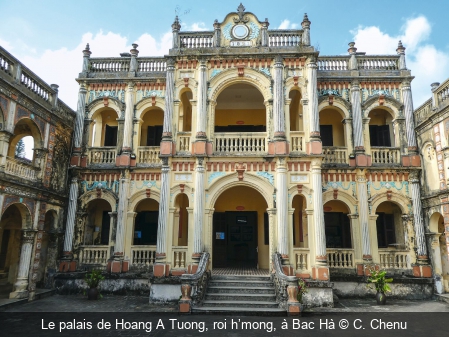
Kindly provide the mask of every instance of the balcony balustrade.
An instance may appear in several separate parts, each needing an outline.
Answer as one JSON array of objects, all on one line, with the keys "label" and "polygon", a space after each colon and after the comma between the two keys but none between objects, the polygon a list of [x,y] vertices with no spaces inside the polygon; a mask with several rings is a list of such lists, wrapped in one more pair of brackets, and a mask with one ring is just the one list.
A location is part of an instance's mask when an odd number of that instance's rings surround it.
[{"label": "balcony balustrade", "polygon": [[162,164],[162,162],[160,158],[159,159],[160,151],[160,147],[158,146],[141,146],[138,148],[137,155],[137,163],[140,164],[153,165],[157,165]]},{"label": "balcony balustrade", "polygon": [[5,173],[13,175],[24,179],[33,181],[37,181],[37,175],[38,169],[31,164],[32,163],[27,163],[22,161],[18,159],[7,157],[5,169]]},{"label": "balcony balustrade", "polygon": [[409,251],[402,251],[386,249],[379,249],[379,253],[380,267],[384,269],[410,269],[411,267],[409,255]]},{"label": "balcony balustrade", "polygon": [[261,133],[215,133],[214,152],[216,153],[229,155],[234,154],[266,154],[266,133],[259,132]]},{"label": "balcony balustrade", "polygon": [[79,254],[79,261],[81,265],[99,265],[106,266],[107,262],[109,258],[109,246],[105,245],[99,246],[81,246]]},{"label": "balcony balustrade", "polygon": [[327,249],[327,254],[328,264],[330,268],[355,268],[354,257],[354,250],[352,249]]},{"label": "balcony balustrade", "polygon": [[348,152],[346,147],[323,147],[323,153],[324,157],[323,164],[348,164],[349,162],[348,156]]},{"label": "balcony balustrade", "polygon": [[291,146],[291,152],[305,152],[305,136],[303,131],[292,131],[290,132]]},{"label": "balcony balustrade", "polygon": [[399,148],[383,147],[371,147],[371,156],[372,164],[375,165],[399,165],[401,160],[400,150]]},{"label": "balcony balustrade", "polygon": [[89,164],[92,165],[115,165],[117,152],[116,147],[92,147],[88,148],[88,156]]},{"label": "balcony balustrade", "polygon": [[154,245],[135,245],[131,247],[131,261],[132,265],[137,265],[151,267],[154,265],[156,256],[156,246]]},{"label": "balcony balustrade", "polygon": [[293,250],[295,258],[295,270],[302,271],[308,270],[309,264],[309,260],[308,262],[310,251],[309,253],[309,248],[294,248]]}]

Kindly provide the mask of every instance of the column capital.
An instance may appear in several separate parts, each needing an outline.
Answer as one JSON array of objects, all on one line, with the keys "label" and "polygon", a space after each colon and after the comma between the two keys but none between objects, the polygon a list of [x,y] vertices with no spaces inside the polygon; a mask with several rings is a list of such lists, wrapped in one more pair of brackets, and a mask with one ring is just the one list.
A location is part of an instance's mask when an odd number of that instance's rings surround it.
[{"label": "column capital", "polygon": [[22,230],[22,240],[23,244],[32,244],[34,241],[34,237],[37,232],[37,230],[29,229],[26,229]]}]

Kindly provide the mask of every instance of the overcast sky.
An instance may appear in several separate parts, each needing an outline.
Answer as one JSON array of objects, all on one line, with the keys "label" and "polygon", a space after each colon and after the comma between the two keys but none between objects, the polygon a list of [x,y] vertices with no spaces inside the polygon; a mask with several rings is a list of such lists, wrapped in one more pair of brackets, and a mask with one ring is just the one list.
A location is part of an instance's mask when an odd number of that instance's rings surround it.
[{"label": "overcast sky", "polygon": [[[78,86],[75,80],[81,69],[83,48],[90,42],[92,57],[115,56],[130,49],[133,42],[139,43],[140,56],[165,55],[171,45],[171,25],[176,14],[180,15],[182,30],[212,30],[214,20],[222,21],[229,12],[235,11],[241,1],[210,1],[177,0],[153,1],[135,0],[131,1],[41,0],[20,0],[12,1],[0,0],[2,16],[0,23],[0,44],[48,83],[57,83],[60,87],[60,98],[73,108],[76,108]],[[395,49],[400,38],[406,48],[407,66],[416,78],[412,84],[415,108],[430,97],[430,83],[443,82],[449,75],[449,52],[447,34],[447,17],[449,10],[449,0],[388,0],[365,1],[341,0],[337,1],[287,0],[268,1],[260,0],[248,0],[243,2],[246,10],[255,14],[261,21],[268,17],[270,28],[295,28],[300,26],[304,13],[308,13],[311,23],[311,43],[320,50],[320,55],[332,55],[347,54],[348,43],[355,40],[358,50],[372,54],[396,54]]]}]

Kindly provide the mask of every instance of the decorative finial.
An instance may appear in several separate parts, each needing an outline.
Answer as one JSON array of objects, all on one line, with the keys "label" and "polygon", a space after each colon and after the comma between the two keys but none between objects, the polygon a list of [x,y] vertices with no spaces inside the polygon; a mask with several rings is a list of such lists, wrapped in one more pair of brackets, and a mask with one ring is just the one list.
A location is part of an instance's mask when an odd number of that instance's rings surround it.
[{"label": "decorative finial", "polygon": [[89,43],[88,44],[87,42],[86,47],[83,51],[83,54],[85,57],[89,57],[92,53],[91,54]]},{"label": "decorative finial", "polygon": [[348,50],[349,54],[351,54],[351,55],[356,53],[357,49],[356,47],[355,49],[355,42],[351,42],[347,45],[349,45],[349,49]]},{"label": "decorative finial", "polygon": [[236,24],[240,22],[246,23],[250,20],[246,17],[244,17],[244,13],[246,8],[240,2],[240,4],[237,9],[238,18],[235,18],[233,19]]},{"label": "decorative finial", "polygon": [[397,53],[400,54],[405,54],[405,49],[406,49],[403,45],[401,41],[402,40],[399,40],[397,49],[396,50]]},{"label": "decorative finial", "polygon": [[308,18],[307,13],[305,13],[304,16],[303,20],[301,24],[301,25],[303,29],[310,28],[311,21]]},{"label": "decorative finial", "polygon": [[172,25],[172,30],[173,32],[178,31],[180,30],[181,26],[179,22],[179,20],[178,16],[176,16],[174,21]]}]

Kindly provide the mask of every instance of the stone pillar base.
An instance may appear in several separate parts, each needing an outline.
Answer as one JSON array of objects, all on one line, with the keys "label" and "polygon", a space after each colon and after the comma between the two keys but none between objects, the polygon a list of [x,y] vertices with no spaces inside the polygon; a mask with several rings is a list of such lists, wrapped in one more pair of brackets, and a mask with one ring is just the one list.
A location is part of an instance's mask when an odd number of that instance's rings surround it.
[{"label": "stone pillar base", "polygon": [[155,263],[153,269],[153,273],[155,277],[168,277],[170,272],[170,267],[168,264],[162,263]]},{"label": "stone pillar base", "polygon": [[59,264],[59,272],[75,272],[76,270],[77,265],[77,261],[71,260],[61,260]]},{"label": "stone pillar base", "polygon": [[358,276],[369,276],[371,275],[370,271],[373,267],[375,270],[379,270],[379,265],[376,265],[372,263],[362,263],[356,265],[357,273]]},{"label": "stone pillar base", "polygon": [[301,316],[301,303],[297,302],[287,302],[287,315],[290,316]]},{"label": "stone pillar base", "polygon": [[19,299],[28,298],[29,294],[28,290],[21,290],[19,291],[15,291],[10,293],[9,298],[12,299]]},{"label": "stone pillar base", "polygon": [[330,277],[329,276],[329,268],[326,266],[316,266],[312,268],[312,278],[316,280],[324,281],[328,281]]},{"label": "stone pillar base", "polygon": [[113,260],[108,263],[108,271],[111,273],[125,273],[129,271],[129,261],[121,260]]},{"label": "stone pillar base", "polygon": [[419,155],[409,155],[407,156],[402,156],[402,165],[406,167],[410,167],[408,166],[415,167],[420,167],[421,165],[421,159]]},{"label": "stone pillar base", "polygon": [[171,141],[166,140],[162,140],[160,144],[160,154],[166,156],[174,155],[176,152],[175,144]]},{"label": "stone pillar base", "polygon": [[179,310],[179,313],[188,314],[192,313],[191,312],[191,309],[192,305],[191,304],[191,300],[182,300],[182,298],[179,302],[178,306]]},{"label": "stone pillar base", "polygon": [[290,265],[284,265],[283,264],[282,269],[285,275],[290,276],[294,275],[294,271],[292,266]]},{"label": "stone pillar base", "polygon": [[268,147],[268,154],[271,155],[288,155],[289,153],[289,145],[287,141],[285,140],[279,140],[277,141],[269,142]]},{"label": "stone pillar base", "polygon": [[424,278],[428,278],[432,277],[432,269],[430,265],[414,265],[413,268],[413,275],[416,277]]},{"label": "stone pillar base", "polygon": [[200,156],[207,156],[207,151],[208,143],[205,141],[207,140],[196,140],[192,145],[193,154]]},{"label": "stone pillar base", "polygon": [[131,158],[130,153],[122,153],[122,154],[117,156],[116,159],[116,166],[130,166],[131,164]]},{"label": "stone pillar base", "polygon": [[372,165],[371,160],[371,156],[369,156],[363,153],[364,154],[356,154],[355,161],[356,166],[360,166],[365,167],[370,166]]},{"label": "stone pillar base", "polygon": [[81,158],[80,154],[75,154],[71,156],[70,165],[72,166],[81,166]]},{"label": "stone pillar base", "polygon": [[310,141],[306,146],[307,154],[322,154],[322,145],[321,141]]}]

